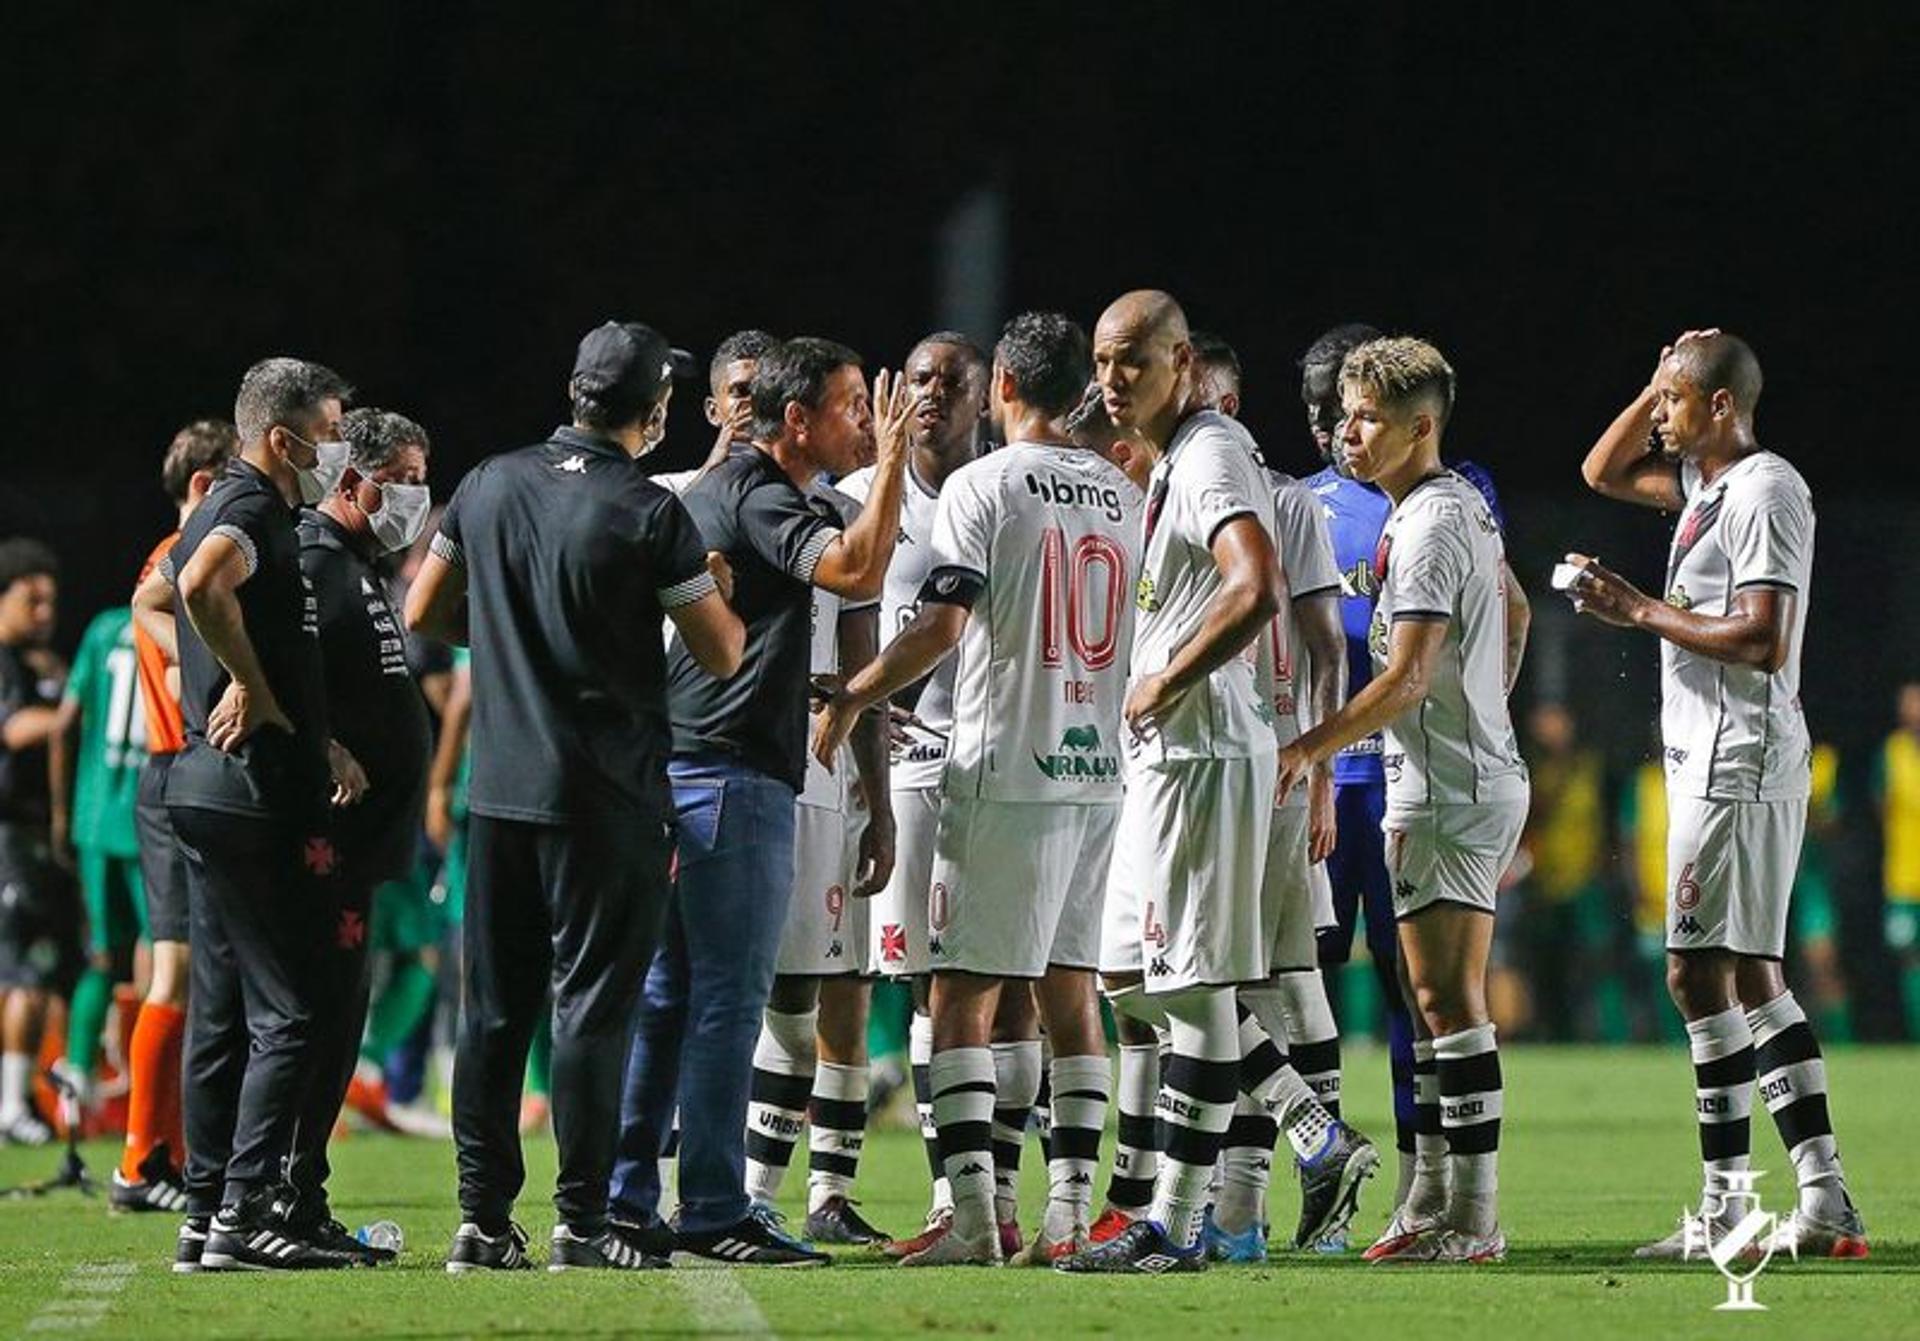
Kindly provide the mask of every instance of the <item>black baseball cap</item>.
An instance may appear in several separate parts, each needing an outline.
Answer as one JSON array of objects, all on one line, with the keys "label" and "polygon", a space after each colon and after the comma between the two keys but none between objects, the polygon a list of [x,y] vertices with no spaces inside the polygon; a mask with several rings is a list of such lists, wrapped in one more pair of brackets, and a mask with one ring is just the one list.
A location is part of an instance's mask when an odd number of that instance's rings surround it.
[{"label": "black baseball cap", "polygon": [[572,375],[572,384],[604,401],[640,408],[655,400],[670,377],[697,377],[697,364],[690,352],[671,347],[663,335],[643,323],[609,321],[588,332],[579,343]]}]

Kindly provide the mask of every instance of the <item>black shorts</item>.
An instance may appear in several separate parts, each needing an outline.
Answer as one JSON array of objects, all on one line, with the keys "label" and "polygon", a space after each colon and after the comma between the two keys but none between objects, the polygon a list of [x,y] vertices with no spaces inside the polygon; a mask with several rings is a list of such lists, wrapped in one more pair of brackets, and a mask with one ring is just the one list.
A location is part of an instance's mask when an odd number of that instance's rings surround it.
[{"label": "black shorts", "polygon": [[137,783],[136,826],[147,909],[148,939],[184,943],[190,941],[186,860],[165,803],[167,774],[174,757],[170,754],[150,755]]},{"label": "black shorts", "polygon": [[77,891],[68,875],[53,863],[46,833],[40,829],[0,822],[0,988],[39,989],[65,993],[76,978],[80,962],[80,906]]}]

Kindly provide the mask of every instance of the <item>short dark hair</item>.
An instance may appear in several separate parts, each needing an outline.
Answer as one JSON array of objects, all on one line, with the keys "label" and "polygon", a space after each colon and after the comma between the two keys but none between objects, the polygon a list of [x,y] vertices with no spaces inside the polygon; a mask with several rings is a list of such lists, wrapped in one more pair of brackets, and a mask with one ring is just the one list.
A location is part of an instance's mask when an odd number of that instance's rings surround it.
[{"label": "short dark hair", "polygon": [[1331,328],[1316,339],[1297,362],[1303,372],[1322,371],[1337,373],[1347,354],[1363,343],[1380,338],[1381,332],[1373,326],[1363,323],[1345,323]]},{"label": "short dark hair", "polygon": [[735,332],[724,339],[716,349],[710,361],[708,370],[710,387],[716,387],[729,363],[745,360],[758,361],[779,344],[778,338],[765,331],[754,327]]},{"label": "short dark hair", "polygon": [[1018,314],[1006,324],[994,349],[994,363],[1012,374],[1017,399],[1052,416],[1066,415],[1080,405],[1093,370],[1089,340],[1082,327],[1061,313],[1037,311]]},{"label": "short dark hair", "polygon": [[971,337],[958,330],[938,330],[923,337],[909,350],[906,361],[911,362],[912,358],[925,348],[936,345],[951,347],[960,350],[968,363],[984,378],[990,370],[992,360],[984,349]]},{"label": "short dark hair", "polygon": [[1751,415],[1763,389],[1763,376],[1757,357],[1747,343],[1738,336],[1721,332],[1711,335],[1694,337],[1676,346],[1672,358],[1680,374],[1707,395],[1722,389],[1727,390],[1741,415]]},{"label": "short dark hair", "polygon": [[1223,371],[1231,375],[1236,389],[1240,387],[1243,377],[1241,362],[1234,348],[1223,338],[1210,332],[1196,330],[1190,333],[1189,341],[1196,362],[1216,371]]},{"label": "short dark hair", "polygon": [[26,537],[13,537],[0,542],[0,593],[8,590],[19,580],[37,575],[57,576],[59,572],[58,558],[52,549],[41,541]]},{"label": "short dark hair", "polygon": [[220,471],[240,449],[239,435],[234,425],[225,421],[207,419],[191,422],[176,432],[167,449],[162,466],[162,486],[170,500],[179,506],[187,501],[193,475],[203,470],[214,472]]},{"label": "short dark hair", "polygon": [[364,478],[390,464],[402,448],[408,445],[418,445],[424,453],[431,450],[430,437],[420,424],[398,413],[366,406],[349,412],[341,420],[341,437],[349,446],[349,465]]},{"label": "short dark hair", "polygon": [[271,357],[251,366],[243,377],[236,400],[234,420],[243,445],[256,442],[276,425],[286,425],[289,419],[310,415],[327,399],[349,400],[354,392],[350,384],[332,369],[311,361],[289,357]]},{"label": "short dark hair", "polygon": [[590,389],[586,378],[577,375],[569,381],[569,396],[572,420],[576,425],[602,433],[612,433],[650,415],[658,401],[658,397],[636,405],[631,394],[618,387]]},{"label": "short dark hair", "polygon": [[797,337],[781,342],[759,357],[752,386],[752,437],[763,441],[778,437],[784,428],[786,406],[794,401],[810,409],[819,407],[829,380],[841,367],[863,367],[861,356],[847,346],[819,337]]}]

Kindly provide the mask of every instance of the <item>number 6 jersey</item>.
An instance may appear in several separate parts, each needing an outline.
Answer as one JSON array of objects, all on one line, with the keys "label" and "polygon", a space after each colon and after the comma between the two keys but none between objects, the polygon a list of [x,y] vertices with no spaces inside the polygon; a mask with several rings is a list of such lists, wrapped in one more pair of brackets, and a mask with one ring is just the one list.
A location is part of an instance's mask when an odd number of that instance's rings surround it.
[{"label": "number 6 jersey", "polygon": [[942,488],[934,531],[933,566],[920,600],[970,607],[956,662],[954,727],[944,783],[946,796],[1075,804],[1117,802],[1121,795],[1120,733],[1132,636],[1131,594],[1138,556],[1140,495],[1117,469],[1090,451],[1061,445],[1016,442],[955,472]]}]

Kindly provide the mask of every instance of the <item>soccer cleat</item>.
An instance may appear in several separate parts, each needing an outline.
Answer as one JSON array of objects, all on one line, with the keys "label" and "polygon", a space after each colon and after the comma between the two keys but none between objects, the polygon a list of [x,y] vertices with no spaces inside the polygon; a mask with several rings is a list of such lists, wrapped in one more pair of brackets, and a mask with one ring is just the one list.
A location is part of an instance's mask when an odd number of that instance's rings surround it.
[{"label": "soccer cleat", "polygon": [[116,1168],[110,1177],[109,1210],[116,1213],[168,1212],[176,1214],[185,1213],[187,1202],[185,1191],[177,1173],[172,1169],[165,1145],[155,1146],[138,1168],[139,1180],[129,1182]]},{"label": "soccer cleat", "polygon": [[44,1146],[52,1142],[54,1134],[52,1128],[31,1111],[22,1111],[11,1122],[0,1128],[0,1144],[11,1144],[32,1147]]},{"label": "soccer cleat", "polygon": [[1377,1264],[1387,1265],[1458,1264],[1487,1264],[1504,1261],[1507,1245],[1504,1235],[1497,1227],[1486,1235],[1475,1235],[1451,1228],[1434,1228],[1414,1236],[1393,1251],[1370,1259]]},{"label": "soccer cleat", "polygon": [[258,1193],[236,1204],[225,1206],[212,1218],[201,1257],[202,1268],[212,1271],[343,1270],[363,1263],[365,1259],[321,1246],[306,1234],[291,1228],[272,1215],[271,1193]]},{"label": "soccer cleat", "polygon": [[[1687,1261],[1706,1257],[1708,1248],[1708,1233],[1701,1224],[1701,1217],[1683,1211],[1675,1231],[1661,1239],[1635,1248],[1634,1255],[1636,1260]],[[1735,1221],[1720,1211],[1706,1212],[1701,1213],[1711,1224],[1713,1234],[1723,1233],[1732,1229]]]},{"label": "soccer cleat", "polygon": [[1108,1205],[1094,1221],[1089,1230],[1089,1243],[1096,1245],[1111,1241],[1125,1231],[1138,1217],[1119,1207]]},{"label": "soccer cleat", "polygon": [[524,1228],[510,1221],[505,1232],[495,1235],[487,1235],[474,1222],[463,1222],[457,1230],[446,1261],[446,1270],[450,1275],[484,1271],[529,1270],[534,1265],[528,1253],[529,1240]]},{"label": "soccer cleat", "polygon": [[644,1237],[644,1231],[611,1224],[598,1235],[582,1235],[561,1223],[553,1230],[548,1270],[554,1273],[578,1269],[648,1270],[666,1269],[671,1265],[668,1257],[653,1250]]},{"label": "soccer cleat", "polygon": [[780,1230],[777,1214],[751,1212],[733,1225],[714,1231],[677,1231],[671,1258],[672,1265],[683,1267],[728,1267],[812,1268],[830,1265],[831,1258]]},{"label": "soccer cleat", "polygon": [[1381,1159],[1370,1141],[1343,1121],[1334,1123],[1325,1146],[1310,1159],[1298,1161],[1301,1183],[1302,1208],[1293,1246],[1306,1248],[1329,1236],[1343,1232],[1357,1211],[1361,1185],[1376,1173]]},{"label": "soccer cleat", "polygon": [[1006,1259],[1007,1265],[1013,1267],[1048,1267],[1091,1246],[1087,1228],[1079,1224],[1063,1239],[1049,1239],[1043,1229],[1036,1232],[1032,1239],[1016,1253]]},{"label": "soccer cleat", "polygon": [[1818,1220],[1797,1208],[1774,1231],[1767,1247],[1776,1255],[1789,1254],[1797,1260],[1810,1257],[1829,1259],[1864,1259],[1870,1255],[1870,1246],[1862,1219],[1849,1202],[1842,1222],[1834,1223]]},{"label": "soccer cleat", "polygon": [[819,1208],[808,1213],[803,1228],[806,1241],[841,1245],[870,1246],[890,1243],[890,1236],[870,1224],[855,1209],[856,1203],[844,1196],[835,1195],[828,1198]]},{"label": "soccer cleat", "polygon": [[991,1230],[977,1238],[967,1238],[950,1226],[923,1250],[901,1258],[898,1265],[912,1268],[938,1266],[999,1266],[1003,1263],[1002,1237],[997,1230]]},{"label": "soccer cleat", "polygon": [[937,1207],[929,1212],[925,1225],[921,1233],[907,1240],[894,1240],[883,1245],[881,1251],[884,1255],[897,1260],[924,1250],[950,1229],[953,1215],[952,1207]]},{"label": "soccer cleat", "polygon": [[1203,1219],[1201,1241],[1210,1261],[1237,1264],[1265,1264],[1268,1258],[1267,1229],[1257,1221],[1251,1222],[1246,1229],[1236,1234],[1220,1229],[1210,1209]]},{"label": "soccer cleat", "polygon": [[1055,1270],[1071,1274],[1151,1274],[1203,1272],[1207,1265],[1204,1248],[1198,1243],[1189,1248],[1181,1248],[1172,1242],[1157,1223],[1148,1218],[1131,1223],[1120,1235],[1103,1244],[1094,1245],[1055,1264]]},{"label": "soccer cleat", "polygon": [[1439,1215],[1423,1215],[1412,1211],[1404,1204],[1396,1209],[1389,1223],[1372,1245],[1362,1253],[1363,1260],[1372,1262],[1401,1251],[1422,1235],[1439,1228],[1442,1222]]},{"label": "soccer cleat", "polygon": [[1007,1259],[1020,1252],[1024,1244],[1025,1240],[1016,1219],[997,1222],[997,1232],[1001,1259]]},{"label": "soccer cleat", "polygon": [[188,1216],[182,1223],[177,1233],[175,1257],[171,1269],[175,1274],[188,1274],[200,1272],[203,1268],[202,1258],[207,1240],[210,1216]]}]

